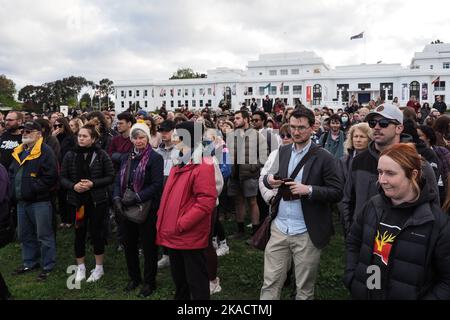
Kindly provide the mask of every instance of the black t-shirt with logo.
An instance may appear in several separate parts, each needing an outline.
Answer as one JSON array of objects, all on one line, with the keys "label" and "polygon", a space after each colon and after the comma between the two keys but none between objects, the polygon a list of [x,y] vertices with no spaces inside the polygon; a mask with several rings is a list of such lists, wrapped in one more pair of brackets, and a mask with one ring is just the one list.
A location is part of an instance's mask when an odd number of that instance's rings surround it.
[{"label": "black t-shirt with logo", "polygon": [[0,163],[8,170],[9,167],[12,162],[13,158],[12,157],[13,150],[22,143],[22,135],[17,135],[11,134],[8,130],[1,135],[0,140]]}]

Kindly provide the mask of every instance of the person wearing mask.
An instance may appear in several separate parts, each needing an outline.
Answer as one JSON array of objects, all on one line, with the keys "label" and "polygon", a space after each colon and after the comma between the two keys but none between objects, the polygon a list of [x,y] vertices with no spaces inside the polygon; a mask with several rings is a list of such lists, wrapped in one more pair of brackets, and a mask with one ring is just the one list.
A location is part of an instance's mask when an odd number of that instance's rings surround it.
[{"label": "person wearing mask", "polygon": [[344,148],[345,136],[344,132],[341,130],[342,125],[340,116],[334,113],[329,119],[330,127],[330,131],[322,135],[320,139],[320,144],[336,158],[334,159],[339,159],[343,156],[344,152]]},{"label": "person wearing mask", "polygon": [[351,125],[351,121],[350,116],[347,112],[343,112],[340,116],[341,122],[341,130],[345,132],[343,133],[346,134]]},{"label": "person wearing mask", "polygon": [[78,266],[74,282],[79,283],[86,278],[85,253],[87,230],[93,243],[96,266],[91,272],[87,282],[97,282],[104,274],[103,263],[104,259],[105,245],[104,222],[108,212],[108,186],[114,182],[114,171],[112,162],[107,154],[97,143],[100,136],[94,125],[88,124],[80,129],[78,136],[78,145],[75,149],[68,152],[64,157],[61,169],[61,177],[60,182],[62,187],[67,190],[67,203],[74,208],[76,212],[75,227],[75,249],[76,261]]},{"label": "person wearing mask", "polygon": [[42,128],[40,124],[35,121],[23,124],[22,144],[15,148],[12,155],[13,161],[9,168],[9,172],[12,198],[17,202],[18,236],[22,246],[22,265],[14,271],[14,275],[23,274],[39,268],[41,259],[42,270],[38,276],[38,281],[45,281],[56,265],[56,246],[53,228],[53,212],[50,200],[51,192],[54,188],[58,180],[57,161],[53,152],[50,147],[43,143]]},{"label": "person wearing mask", "polygon": [[6,126],[6,130],[0,137],[0,162],[4,167],[8,169],[10,165],[13,160],[12,155],[14,149],[22,143],[22,131],[20,128],[23,122],[23,114],[19,112],[15,111],[10,111],[7,115],[5,119]]},{"label": "person wearing mask", "polygon": [[[124,208],[152,200],[151,205],[145,221],[139,224],[131,221],[125,217],[121,219],[126,262],[130,279],[124,291],[129,293],[144,282],[138,296],[145,297],[150,296],[156,288],[156,282],[158,251],[155,243],[156,235],[156,213],[158,209],[163,186],[163,160],[161,155],[154,151],[150,144],[151,138],[150,131],[147,125],[137,122],[131,129],[130,135],[133,146],[132,150],[122,161],[120,172],[116,177],[113,196],[115,212],[119,215],[123,215]],[[139,240],[142,245],[144,260],[144,275],[142,279],[139,258]],[[124,196],[126,189],[132,190],[134,196],[130,198]]]},{"label": "person wearing mask", "polygon": [[[435,190],[422,175],[422,160],[412,143],[397,143],[381,152],[377,166],[379,187],[378,194],[371,198],[362,208],[352,226],[346,241],[346,264],[344,278],[344,284],[349,290],[353,299],[378,300],[450,300],[450,228],[449,219],[435,203],[436,195]],[[369,268],[376,266],[380,276],[377,288],[369,288],[371,272]]]},{"label": "person wearing mask", "polygon": [[[172,277],[176,287],[175,300],[206,300],[210,298],[209,278],[205,251],[208,246],[212,220],[211,215],[216,205],[217,195],[214,164],[212,160],[202,156],[203,147],[201,143],[203,134],[201,124],[188,121],[176,126],[176,134],[179,139],[177,145],[180,155],[177,165],[173,167],[165,186],[157,216],[157,244],[169,248],[169,253]],[[196,152],[197,148],[201,152]]]}]

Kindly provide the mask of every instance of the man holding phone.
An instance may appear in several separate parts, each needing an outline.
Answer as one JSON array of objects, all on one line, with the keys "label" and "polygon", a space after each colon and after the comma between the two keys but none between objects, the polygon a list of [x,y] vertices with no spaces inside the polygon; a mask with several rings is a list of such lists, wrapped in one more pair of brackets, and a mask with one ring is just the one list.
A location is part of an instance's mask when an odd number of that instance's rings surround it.
[{"label": "man holding phone", "polygon": [[342,182],[337,174],[336,162],[331,154],[311,141],[315,120],[314,113],[305,107],[301,107],[292,113],[289,123],[293,143],[281,147],[277,158],[268,175],[264,177],[264,184],[268,189],[279,188],[279,192],[282,196],[279,203],[274,203],[281,197],[277,196],[271,200],[273,208],[278,206],[277,215],[271,226],[271,236],[265,250],[264,263],[264,281],[260,296],[261,300],[280,299],[281,292],[292,258],[294,262],[297,291],[296,300],[314,299],[314,289],[320,258],[321,251],[328,243],[333,232],[331,204],[340,201],[342,194]]}]

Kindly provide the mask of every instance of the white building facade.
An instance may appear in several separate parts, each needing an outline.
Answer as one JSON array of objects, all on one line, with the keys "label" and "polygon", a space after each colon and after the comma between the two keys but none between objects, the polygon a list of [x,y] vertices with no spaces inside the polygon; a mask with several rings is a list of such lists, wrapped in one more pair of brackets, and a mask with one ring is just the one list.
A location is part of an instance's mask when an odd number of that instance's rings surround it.
[{"label": "white building facade", "polygon": [[398,64],[367,64],[340,66],[333,69],[326,65],[322,58],[311,52],[268,54],[261,55],[257,61],[249,61],[246,70],[219,68],[207,71],[207,78],[179,80],[170,80],[139,82],[120,82],[115,85],[115,104],[116,112],[122,112],[131,107],[152,111],[164,105],[170,111],[182,106],[199,110],[208,104],[213,108],[217,108],[221,100],[225,98],[231,102],[232,109],[239,109],[244,101],[248,107],[253,97],[260,104],[267,93],[272,98],[280,98],[289,106],[294,106],[299,101],[308,107],[343,106],[353,94],[362,105],[368,103],[371,99],[376,100],[378,96],[389,101],[397,97],[401,105],[405,105],[413,94],[422,103],[427,102],[433,104],[437,95],[442,96],[444,102],[450,100],[450,44],[440,43],[426,45],[423,51],[415,53],[410,66],[406,68]]}]

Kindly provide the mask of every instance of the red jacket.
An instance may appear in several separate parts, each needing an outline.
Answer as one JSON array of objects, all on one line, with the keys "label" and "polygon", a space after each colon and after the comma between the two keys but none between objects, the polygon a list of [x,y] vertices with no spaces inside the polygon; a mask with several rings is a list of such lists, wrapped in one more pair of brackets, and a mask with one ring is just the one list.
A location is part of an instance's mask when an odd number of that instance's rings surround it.
[{"label": "red jacket", "polygon": [[216,205],[217,193],[216,188],[214,167],[212,163],[207,163],[203,162],[200,164],[189,164],[183,167],[175,166],[172,168],[164,189],[159,210],[157,214],[158,218],[157,223],[157,233],[156,244],[173,249],[183,250],[202,249],[207,248],[211,229],[211,215]]}]

